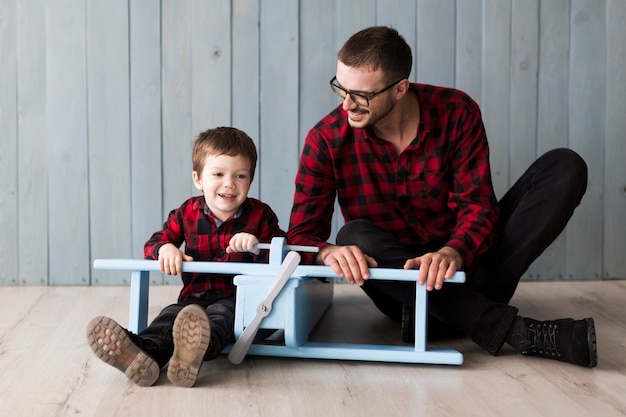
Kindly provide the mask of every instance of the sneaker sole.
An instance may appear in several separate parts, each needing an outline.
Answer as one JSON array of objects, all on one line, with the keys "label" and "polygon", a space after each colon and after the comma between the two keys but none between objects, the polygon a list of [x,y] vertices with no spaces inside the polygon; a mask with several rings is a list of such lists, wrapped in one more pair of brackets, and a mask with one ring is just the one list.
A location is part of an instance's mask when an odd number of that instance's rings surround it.
[{"label": "sneaker sole", "polygon": [[125,374],[129,380],[140,386],[150,386],[154,384],[158,378],[160,373],[159,367],[155,360],[140,349],[132,340],[123,328],[113,320],[107,317],[99,316],[91,320],[87,327],[86,335],[88,343],[91,349],[98,358],[104,362],[116,368]]},{"label": "sneaker sole", "polygon": [[204,309],[197,305],[189,305],[180,311],[175,320],[173,329],[174,351],[169,364],[167,374],[168,378],[173,385],[184,387],[192,387],[195,383],[207,349],[209,345],[211,329],[208,318]]},{"label": "sneaker sole", "polygon": [[593,367],[597,366],[597,345],[595,328],[595,324],[593,318],[587,318],[583,320],[585,320],[587,324],[587,337],[590,360],[588,367],[592,368]]}]

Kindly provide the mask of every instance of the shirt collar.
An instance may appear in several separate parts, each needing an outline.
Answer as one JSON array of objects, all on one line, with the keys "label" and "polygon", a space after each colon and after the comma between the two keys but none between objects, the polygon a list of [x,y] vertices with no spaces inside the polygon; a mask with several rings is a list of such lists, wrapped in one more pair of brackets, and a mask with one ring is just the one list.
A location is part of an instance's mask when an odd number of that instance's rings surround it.
[{"label": "shirt collar", "polygon": [[[218,219],[217,217],[213,216],[203,196],[196,203],[196,208],[202,210],[204,214],[212,219],[218,228],[225,222]],[[246,199],[243,204],[242,204],[234,215],[225,221],[239,218],[242,214],[244,210],[244,206],[248,200]]]}]

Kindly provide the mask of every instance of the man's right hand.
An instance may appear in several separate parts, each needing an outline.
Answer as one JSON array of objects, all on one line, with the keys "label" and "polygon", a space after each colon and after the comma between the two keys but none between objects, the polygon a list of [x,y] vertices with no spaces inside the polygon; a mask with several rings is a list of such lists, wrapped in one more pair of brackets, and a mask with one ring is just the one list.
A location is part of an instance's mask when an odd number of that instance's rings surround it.
[{"label": "man's right hand", "polygon": [[369,268],[378,266],[375,259],[365,254],[356,246],[342,246],[330,245],[321,249],[316,259],[317,262],[331,267],[338,276],[344,278],[350,284],[356,284],[360,286],[364,284],[365,280],[369,279]]}]

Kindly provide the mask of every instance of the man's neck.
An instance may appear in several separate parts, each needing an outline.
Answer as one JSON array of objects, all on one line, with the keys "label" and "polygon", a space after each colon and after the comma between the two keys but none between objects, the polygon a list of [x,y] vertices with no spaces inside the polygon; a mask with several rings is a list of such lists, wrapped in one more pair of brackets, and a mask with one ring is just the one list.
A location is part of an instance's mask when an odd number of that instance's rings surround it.
[{"label": "man's neck", "polygon": [[397,102],[393,110],[382,120],[372,127],[375,135],[393,144],[398,155],[411,144],[417,135],[420,119],[420,109],[416,94],[413,90],[410,90],[401,101]]}]

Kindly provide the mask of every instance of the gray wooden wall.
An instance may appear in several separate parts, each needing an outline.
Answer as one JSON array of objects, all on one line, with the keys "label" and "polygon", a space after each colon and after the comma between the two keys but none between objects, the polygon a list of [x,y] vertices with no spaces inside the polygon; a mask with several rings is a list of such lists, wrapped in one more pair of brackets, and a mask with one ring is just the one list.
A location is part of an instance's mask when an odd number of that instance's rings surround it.
[{"label": "gray wooden wall", "polygon": [[[626,1],[620,0],[187,0],[0,0],[0,285],[117,284],[127,283],[127,274],[91,270],[93,258],[142,256],[143,243],[162,223],[167,213],[195,191],[191,181],[190,145],[198,132],[213,126],[232,125],[247,131],[259,146],[260,161],[251,194],[271,203],[286,229],[298,156],[307,129],[339,102],[327,86],[334,73],[338,48],[354,31],[376,24],[392,25],[404,35],[414,50],[415,64],[411,80],[462,88],[481,104],[491,146],[495,185],[499,197],[538,155],[553,147],[569,146],[582,154],[589,166],[590,181],[586,197],[565,232],[528,272],[527,279],[585,279],[626,278],[626,56]],[[177,282],[157,275],[154,282]]]}]

